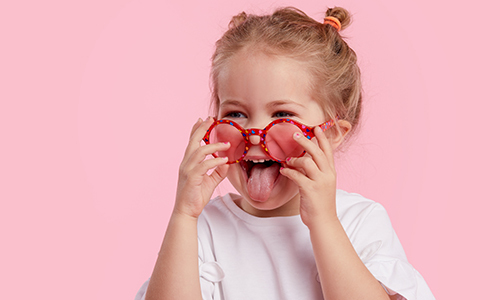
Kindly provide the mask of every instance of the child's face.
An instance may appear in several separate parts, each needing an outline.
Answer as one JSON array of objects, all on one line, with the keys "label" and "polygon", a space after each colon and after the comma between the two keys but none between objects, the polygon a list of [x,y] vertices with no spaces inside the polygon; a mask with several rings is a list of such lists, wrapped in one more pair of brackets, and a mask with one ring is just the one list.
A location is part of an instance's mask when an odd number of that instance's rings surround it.
[{"label": "child's face", "polygon": [[[219,118],[233,120],[245,128],[263,128],[276,119],[288,117],[310,126],[316,126],[326,121],[322,108],[311,96],[309,85],[310,76],[301,62],[289,58],[278,56],[269,56],[259,52],[241,51],[233,56],[222,70],[219,76],[219,97],[220,101]],[[251,136],[251,141],[254,145],[249,150],[243,161],[231,165],[228,174],[228,178],[237,191],[242,195],[243,199],[238,205],[251,214],[259,216],[294,215],[299,213],[299,199],[298,188],[291,180],[279,174],[280,164],[275,162],[270,166],[256,163],[260,160],[270,159],[258,143],[258,136]]]}]

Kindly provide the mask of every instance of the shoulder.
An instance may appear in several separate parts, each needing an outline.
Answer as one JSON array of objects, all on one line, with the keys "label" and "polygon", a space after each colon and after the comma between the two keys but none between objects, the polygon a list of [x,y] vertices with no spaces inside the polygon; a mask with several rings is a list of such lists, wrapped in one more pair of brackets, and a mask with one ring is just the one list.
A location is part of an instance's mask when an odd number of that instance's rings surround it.
[{"label": "shoulder", "polygon": [[225,228],[229,226],[234,226],[234,224],[240,222],[240,218],[236,210],[233,206],[237,206],[235,205],[233,200],[236,195],[230,193],[223,196],[218,196],[210,200],[209,202],[205,207],[202,213],[198,219],[198,227],[199,231],[202,227],[209,228]]},{"label": "shoulder", "polygon": [[205,207],[200,217],[205,218],[217,218],[222,215],[226,215],[231,214],[231,208],[227,205],[233,202],[233,194],[227,194],[222,196],[218,196],[210,200],[208,204]]},{"label": "shoulder", "polygon": [[232,201],[229,194],[222,196],[218,196],[210,200],[208,204],[207,204],[198,218],[198,222],[197,226],[198,230],[198,252],[200,260],[204,262],[207,261],[215,261],[214,250],[215,248],[214,243],[214,239],[226,236],[228,231],[234,230],[235,225],[232,217],[230,217],[231,213],[225,202],[229,200]]},{"label": "shoulder", "polygon": [[356,193],[351,193],[341,190],[337,190],[336,197],[337,209],[337,213],[340,219],[344,219],[359,218],[367,215],[373,212],[377,212],[386,213],[385,209],[381,204],[376,202],[361,195]]},{"label": "shoulder", "polygon": [[370,235],[372,234],[379,235],[384,233],[391,235],[393,234],[393,229],[388,215],[385,209],[381,204],[366,198],[359,194],[346,192],[342,190],[337,190],[337,195],[336,199],[337,203],[337,214],[347,234],[351,237],[357,236],[363,233]]},{"label": "shoulder", "polygon": [[220,212],[225,210],[224,199],[224,197],[228,197],[230,195],[228,194],[227,194],[223,196],[218,196],[210,200],[203,210],[202,215],[210,215],[215,213]]}]

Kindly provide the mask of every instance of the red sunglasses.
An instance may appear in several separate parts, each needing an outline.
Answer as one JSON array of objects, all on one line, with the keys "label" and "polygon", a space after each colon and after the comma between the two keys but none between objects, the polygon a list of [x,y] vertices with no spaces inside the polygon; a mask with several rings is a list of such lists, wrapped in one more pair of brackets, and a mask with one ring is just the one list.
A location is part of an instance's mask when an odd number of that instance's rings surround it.
[{"label": "red sunglasses", "polygon": [[[249,149],[253,145],[250,141],[250,135],[256,135],[260,136],[260,145],[270,158],[275,161],[280,162],[285,160],[289,157],[300,157],[304,155],[306,151],[291,137],[298,129],[303,132],[304,136],[311,140],[314,137],[313,128],[302,124],[294,120],[287,118],[279,119],[272,122],[263,129],[249,128],[251,129],[245,129],[235,122],[230,120],[223,119],[214,121],[214,122],[207,131],[203,139],[206,144],[222,142],[229,142],[231,146],[228,150],[213,153],[213,157],[228,157],[228,164],[237,163],[241,161],[246,155]],[[336,123],[333,119],[318,125],[324,131],[330,128]]]}]

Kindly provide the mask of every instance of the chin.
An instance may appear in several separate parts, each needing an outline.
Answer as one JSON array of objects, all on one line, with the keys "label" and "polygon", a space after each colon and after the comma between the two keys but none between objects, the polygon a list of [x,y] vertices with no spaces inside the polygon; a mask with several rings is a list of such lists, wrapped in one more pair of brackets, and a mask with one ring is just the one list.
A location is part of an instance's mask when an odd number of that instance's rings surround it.
[{"label": "chin", "polygon": [[268,211],[277,209],[281,207],[287,203],[288,201],[284,200],[283,198],[279,199],[275,199],[271,197],[265,200],[257,200],[259,201],[254,200],[249,197],[247,197],[243,196],[244,200],[251,205],[255,209]]}]

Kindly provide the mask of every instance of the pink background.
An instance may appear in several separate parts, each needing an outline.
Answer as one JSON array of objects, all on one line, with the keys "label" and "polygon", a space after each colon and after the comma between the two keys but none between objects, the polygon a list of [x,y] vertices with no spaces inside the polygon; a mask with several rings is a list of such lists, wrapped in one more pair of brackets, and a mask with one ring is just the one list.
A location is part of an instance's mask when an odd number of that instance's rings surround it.
[{"label": "pink background", "polygon": [[[499,8],[495,1],[479,0],[473,2],[421,0],[310,1],[306,0],[274,1],[179,1],[57,1],[3,1],[0,5],[0,241],[1,299],[131,299],[151,273],[174,200],[177,172],[191,126],[197,118],[207,116],[209,92],[208,85],[209,60],[215,40],[222,34],[231,16],[243,10],[256,13],[267,12],[278,6],[294,5],[320,21],[327,6],[344,6],[354,14],[354,24],[344,32],[358,54],[364,78],[366,107],[361,132],[347,152],[339,155],[339,186],[378,201],[386,207],[411,263],[421,272],[438,299],[480,299],[498,296],[498,200],[499,158],[497,113],[500,108],[498,93],[499,54],[497,13]],[[231,187],[226,182],[217,192],[224,193]]]}]

